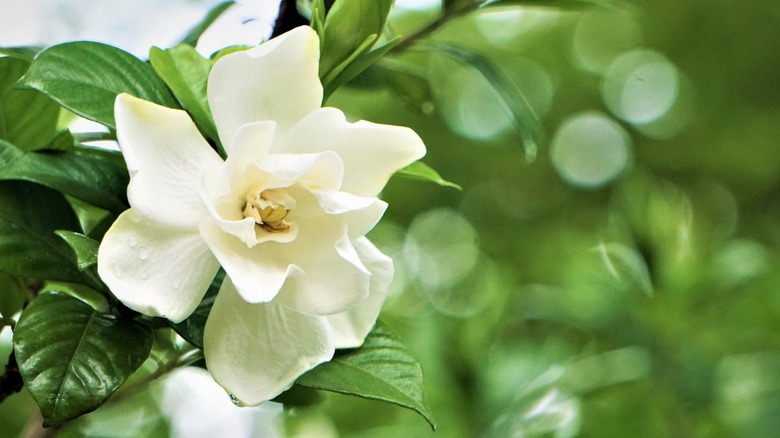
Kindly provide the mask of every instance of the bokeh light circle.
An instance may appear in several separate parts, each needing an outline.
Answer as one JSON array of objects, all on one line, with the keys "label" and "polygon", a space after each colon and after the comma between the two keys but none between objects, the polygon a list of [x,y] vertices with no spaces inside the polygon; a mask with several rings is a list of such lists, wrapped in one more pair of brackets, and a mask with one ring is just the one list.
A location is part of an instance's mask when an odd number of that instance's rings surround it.
[{"label": "bokeh light circle", "polygon": [[676,67],[662,55],[650,50],[640,49],[625,53],[619,57],[611,64],[606,73],[601,88],[602,97],[612,113],[624,121],[634,124],[646,124],[654,121],[662,117],[674,106],[679,94],[679,77]]},{"label": "bokeh light circle", "polygon": [[550,154],[551,162],[558,173],[564,180],[573,185],[585,188],[594,188],[602,186],[617,177],[628,165],[631,159],[630,137],[620,125],[608,116],[598,112],[585,112],[573,116],[562,123],[551,141]]}]

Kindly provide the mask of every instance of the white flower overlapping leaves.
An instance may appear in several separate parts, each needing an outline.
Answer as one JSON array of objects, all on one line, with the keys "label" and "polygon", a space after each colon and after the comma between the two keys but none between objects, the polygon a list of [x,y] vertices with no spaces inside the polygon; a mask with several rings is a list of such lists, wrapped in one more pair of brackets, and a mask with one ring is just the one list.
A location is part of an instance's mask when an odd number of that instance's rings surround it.
[{"label": "white flower overlapping leaves", "polygon": [[376,197],[393,173],[425,155],[423,141],[410,129],[367,122],[348,123],[340,110],[320,107],[323,91],[318,75],[319,41],[314,30],[302,26],[250,50],[227,55],[216,62],[208,79],[208,99],[221,141],[229,152],[225,162],[215,153],[185,112],[159,106],[122,93],[114,104],[118,139],[131,175],[128,198],[132,208],[120,215],[100,243],[98,273],[120,301],[143,314],[182,321],[196,309],[221,264],[227,274],[206,323],[203,348],[207,365],[214,379],[245,405],[256,405],[279,394],[304,372],[331,358],[335,349],[360,346],[376,320],[393,274],[392,262],[364,236],[382,216],[387,205]]}]

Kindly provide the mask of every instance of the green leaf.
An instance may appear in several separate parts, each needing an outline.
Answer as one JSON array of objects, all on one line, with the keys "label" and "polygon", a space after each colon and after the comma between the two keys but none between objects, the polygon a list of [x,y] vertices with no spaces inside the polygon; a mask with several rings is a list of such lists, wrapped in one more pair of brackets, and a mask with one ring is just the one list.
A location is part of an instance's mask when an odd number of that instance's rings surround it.
[{"label": "green leaf", "polygon": [[[355,51],[354,56],[349,58],[341,65],[334,69],[331,73],[337,73],[333,78],[329,77],[323,80],[324,94],[323,102],[340,86],[347,83],[356,77],[380,59],[396,45],[401,41],[399,36],[377,48],[369,52],[359,49]],[[369,39],[370,44],[366,44],[360,47],[365,47],[369,48],[373,45],[374,39]]]},{"label": "green leaf", "polygon": [[30,61],[10,57],[0,58],[0,138],[16,145],[23,150],[32,150],[46,145],[55,134],[60,109],[57,104],[46,96],[36,91],[13,89],[14,86],[30,66]]},{"label": "green leaf", "polygon": [[207,83],[209,74],[215,61],[203,57],[192,47],[184,43],[173,48],[165,50],[153,47],[150,52],[149,56],[152,67],[172,91],[181,104],[190,114],[198,127],[205,136],[218,142],[218,134],[210,110],[207,99]]},{"label": "green leaf", "polygon": [[71,152],[46,151],[25,153],[8,143],[0,141],[0,180],[21,180],[37,183],[75,197],[95,206],[116,212],[121,212],[127,209],[126,190],[129,176],[126,169],[111,161],[97,156]]},{"label": "green leaf", "polygon": [[220,269],[213,280],[207,292],[201,302],[192,314],[186,319],[179,323],[170,323],[171,327],[186,340],[198,348],[203,348],[203,335],[207,318],[213,305],[215,299],[225,277],[225,271]]},{"label": "green leaf", "polygon": [[325,8],[324,0],[312,0],[311,10],[310,27],[322,38],[324,34],[324,29],[326,6]]},{"label": "green leaf", "polygon": [[96,265],[97,261],[99,242],[90,238],[80,233],[64,230],[58,230],[55,233],[64,240],[72,249],[76,256],[78,270],[83,271],[92,266]]},{"label": "green leaf", "polygon": [[31,62],[34,58],[43,48],[35,46],[21,46],[17,47],[0,47],[0,55],[5,55],[14,58],[25,60]]},{"label": "green leaf", "polygon": [[432,182],[445,187],[454,188],[458,190],[462,190],[462,187],[457,184],[444,180],[438,173],[438,172],[423,162],[417,161],[398,171],[395,175],[411,179]]},{"label": "green leaf", "polygon": [[539,146],[544,140],[544,129],[538,116],[523,93],[487,58],[468,49],[451,44],[436,42],[429,42],[418,45],[434,53],[449,56],[466,67],[474,69],[486,79],[496,91],[512,116],[513,124],[523,140],[523,148],[528,161],[535,160]]},{"label": "green leaf", "polygon": [[[349,59],[368,51],[382,33],[388,15],[393,3],[393,0],[339,0],[333,4],[325,19],[323,31],[320,35],[321,41],[320,78],[327,78],[331,72]],[[376,35],[366,48],[365,44],[372,35]]]},{"label": "green leaf", "polygon": [[411,350],[407,348],[394,332],[380,322],[374,327],[361,348],[338,353],[331,361],[322,364],[298,378],[296,384],[304,387],[334,392],[387,402],[418,412],[435,430],[436,426],[431,412],[424,399],[423,376],[421,366]]},{"label": "green leaf", "polygon": [[41,148],[35,149],[38,151],[51,151],[72,152],[75,147],[75,140],[73,136],[70,131],[66,129],[67,130],[62,130],[55,134],[54,136],[48,144]]},{"label": "green leaf", "polygon": [[0,316],[7,318],[12,316],[16,313],[21,310],[25,299],[25,293],[18,280],[14,277],[6,274],[0,273]]},{"label": "green leaf", "polygon": [[152,331],[147,327],[128,319],[120,319],[113,315],[99,312],[77,298],[58,293],[45,293],[33,300],[23,313],[16,327],[14,335],[14,350],[25,385],[39,406],[44,417],[44,427],[63,423],[95,409],[105,402],[146,359],[150,353],[153,341]]},{"label": "green leaf", "polygon": [[22,277],[83,283],[85,279],[77,269],[73,252],[64,241],[53,233],[57,230],[80,231],[80,225],[69,204],[60,193],[39,185],[20,181],[2,181],[0,185],[0,249],[0,272]]},{"label": "green leaf", "polygon": [[112,46],[100,43],[79,41],[61,44],[49,48],[38,54],[29,69],[20,82],[21,86],[41,91],[69,110],[87,119],[115,128],[113,109],[116,95],[124,92],[145,100],[173,108],[179,108],[178,103],[162,81],[154,72],[150,66],[130,54]]},{"label": "green leaf", "polygon": [[189,31],[182,41],[182,44],[186,44],[193,47],[195,46],[202,35],[224,12],[236,3],[233,1],[226,1],[217,5],[210,10],[201,22]]}]

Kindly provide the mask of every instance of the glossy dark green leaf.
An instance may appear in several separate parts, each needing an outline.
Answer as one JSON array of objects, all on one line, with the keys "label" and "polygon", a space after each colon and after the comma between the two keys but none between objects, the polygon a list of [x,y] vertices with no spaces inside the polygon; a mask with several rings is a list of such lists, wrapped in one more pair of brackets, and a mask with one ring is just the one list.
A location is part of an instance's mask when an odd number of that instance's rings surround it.
[{"label": "glossy dark green leaf", "polygon": [[177,109],[179,104],[162,81],[154,72],[150,66],[131,55],[115,47],[100,43],[79,41],[53,46],[38,54],[29,69],[20,82],[21,86],[41,91],[46,94],[66,108],[83,117],[114,128],[115,124],[113,112],[116,95],[125,92],[142,99]]},{"label": "glossy dark green leaf", "polygon": [[422,369],[416,357],[390,329],[378,322],[361,348],[338,353],[331,361],[320,365],[297,379],[296,384],[304,387],[334,392],[387,402],[416,411],[426,419],[432,428],[436,427],[432,414],[424,399],[423,376]]},{"label": "glossy dark green leaf", "polygon": [[446,180],[441,177],[438,172],[423,162],[417,161],[398,171],[395,175],[401,177],[423,181],[432,182],[441,186],[453,188],[458,190],[462,190],[462,187]]},{"label": "glossy dark green leaf", "polygon": [[[382,34],[386,20],[393,3],[393,0],[376,0],[372,1],[360,0],[338,0],[330,9],[325,19],[321,40],[320,77],[325,79],[335,69],[354,56],[355,52],[364,53],[368,52],[378,36]],[[373,34],[375,38],[366,48],[365,44]]]},{"label": "glossy dark green leaf", "polygon": [[0,139],[10,142],[24,150],[31,150],[39,148],[50,142],[55,133],[60,107],[45,95],[33,90],[21,90],[13,88],[17,82],[30,67],[29,61],[12,57],[2,57],[0,61]]},{"label": "glossy dark green leaf", "polygon": [[44,417],[44,425],[49,426],[63,423],[95,409],[105,402],[149,356],[153,342],[152,329],[128,319],[121,319],[113,315],[99,312],[79,299],[60,293],[45,293],[33,300],[22,314],[14,334],[14,350],[25,385],[39,406]]},{"label": "glossy dark green leaf", "polygon": [[179,323],[171,323],[172,328],[187,341],[199,348],[203,348],[203,335],[207,318],[213,305],[218,292],[225,277],[225,271],[220,269],[211,284],[207,292],[201,302],[192,314],[186,319]]},{"label": "glossy dark green leaf", "polygon": [[202,35],[224,12],[236,3],[233,1],[225,1],[213,7],[207,14],[201,22],[191,29],[182,41],[183,44],[186,44],[194,47]]},{"label": "glossy dark green leaf", "polygon": [[80,225],[71,207],[60,193],[37,184],[20,181],[0,181],[0,254],[0,272],[22,277],[75,282],[84,282],[84,277],[76,268],[75,258],[72,250],[61,238],[54,234],[56,230],[80,231]]},{"label": "glossy dark green leaf", "polygon": [[173,48],[165,50],[153,47],[149,55],[151,65],[171,90],[182,105],[190,114],[197,125],[205,136],[217,141],[218,135],[209,107],[207,99],[207,83],[209,74],[213,65],[214,61],[203,57],[192,47],[184,43]]},{"label": "glossy dark green leaf", "polygon": [[76,255],[78,269],[82,271],[92,266],[96,265],[99,245],[99,242],[94,240],[89,237],[79,233],[63,230],[58,230],[55,233],[64,240],[69,245]]},{"label": "glossy dark green leaf", "polygon": [[0,141],[0,180],[23,180],[43,185],[72,196],[98,207],[117,212],[127,210],[126,190],[129,178],[126,168],[120,166],[114,162],[97,156],[72,152],[45,151],[24,153],[7,142]]}]

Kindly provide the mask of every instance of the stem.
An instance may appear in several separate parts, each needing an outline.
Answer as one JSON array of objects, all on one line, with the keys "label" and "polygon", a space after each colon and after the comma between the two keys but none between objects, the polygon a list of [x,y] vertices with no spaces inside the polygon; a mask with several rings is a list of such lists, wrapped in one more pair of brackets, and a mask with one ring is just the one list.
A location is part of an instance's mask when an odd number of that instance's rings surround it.
[{"label": "stem", "polygon": [[428,24],[428,25],[404,38],[390,50],[390,53],[396,52],[401,52],[407,49],[423,38],[434,32],[453,19],[460,17],[476,10],[480,7],[480,4],[475,3],[462,6],[462,7],[448,11],[445,10],[437,19]]}]

